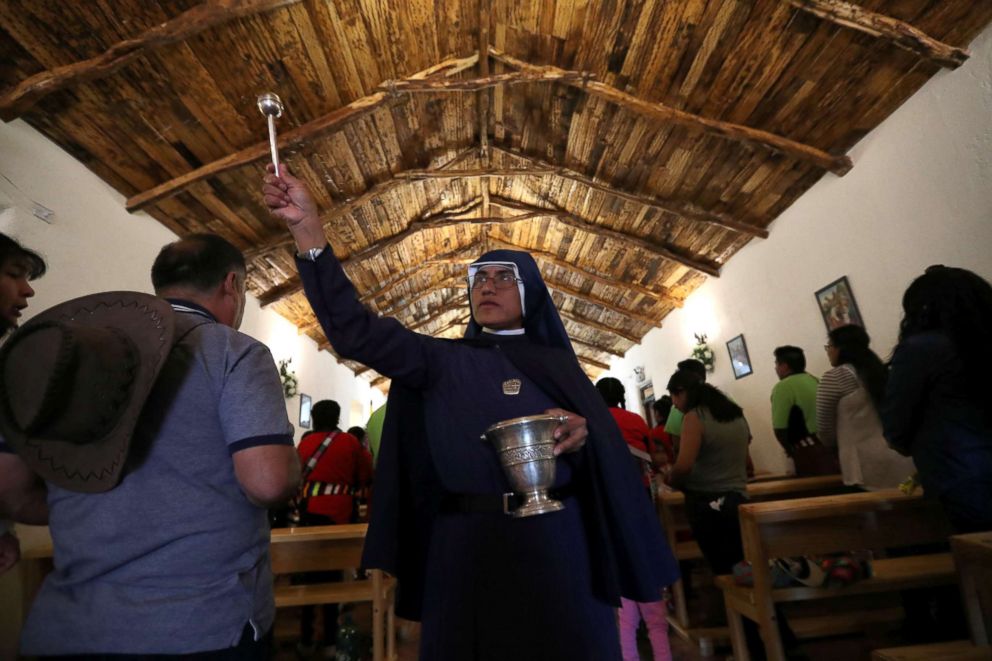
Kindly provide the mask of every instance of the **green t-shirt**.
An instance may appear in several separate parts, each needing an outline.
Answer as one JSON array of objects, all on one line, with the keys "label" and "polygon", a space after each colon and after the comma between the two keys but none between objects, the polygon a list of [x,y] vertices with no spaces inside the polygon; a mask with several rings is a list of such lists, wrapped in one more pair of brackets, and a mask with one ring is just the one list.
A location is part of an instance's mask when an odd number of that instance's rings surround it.
[{"label": "green t-shirt", "polygon": [[671,435],[681,435],[682,426],[684,414],[676,408],[673,405],[664,426],[667,433]]},{"label": "green t-shirt", "polygon": [[802,413],[807,430],[811,434],[817,433],[816,400],[818,380],[809,373],[804,372],[799,374],[792,374],[779,381],[773,388],[771,396],[772,412],[772,423],[774,429],[788,429],[790,412],[793,406],[797,406]]},{"label": "green t-shirt", "polygon": [[369,443],[369,447],[375,463],[378,458],[382,429],[386,410],[386,405],[384,404],[371,413],[366,426],[366,434]]}]

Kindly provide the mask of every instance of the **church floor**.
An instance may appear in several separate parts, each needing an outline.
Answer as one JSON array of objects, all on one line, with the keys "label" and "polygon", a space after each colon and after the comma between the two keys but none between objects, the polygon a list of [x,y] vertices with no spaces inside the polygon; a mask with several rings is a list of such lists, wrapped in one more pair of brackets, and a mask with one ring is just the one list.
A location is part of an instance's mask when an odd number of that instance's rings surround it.
[{"label": "church floor", "polygon": [[[904,644],[890,632],[880,632],[871,636],[855,635],[816,639],[803,641],[801,651],[809,661],[853,661],[868,660],[873,649]],[[295,661],[302,658],[296,654],[295,646],[298,639],[299,609],[291,608],[279,611],[276,625],[277,661]],[[700,654],[699,647],[684,640],[671,633],[670,641],[674,661],[727,661],[733,657],[729,647],[717,647],[713,655],[707,657]],[[417,624],[400,620],[398,624],[397,648],[398,656],[397,661],[416,661],[419,642]],[[370,628],[370,608],[358,604],[352,611],[354,621],[359,629],[368,632]],[[638,638],[641,661],[652,661],[651,650],[645,635]],[[319,651],[312,659],[322,659]],[[321,631],[319,621],[317,630]]]}]

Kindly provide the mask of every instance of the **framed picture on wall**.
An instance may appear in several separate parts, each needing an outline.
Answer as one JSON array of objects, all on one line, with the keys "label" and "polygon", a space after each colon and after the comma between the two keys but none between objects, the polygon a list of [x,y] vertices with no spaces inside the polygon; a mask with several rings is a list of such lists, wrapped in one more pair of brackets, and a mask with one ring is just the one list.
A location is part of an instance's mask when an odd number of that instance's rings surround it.
[{"label": "framed picture on wall", "polygon": [[653,411],[652,406],[655,400],[653,383],[649,381],[649,382],[639,388],[640,391],[641,405],[645,413],[645,418],[651,427],[656,426],[657,423],[651,424],[653,421]]},{"label": "framed picture on wall", "polygon": [[846,276],[844,276],[815,292],[815,296],[828,332],[836,328],[849,324],[864,326],[861,316]]},{"label": "framed picture on wall", "polygon": [[300,399],[299,426],[305,429],[310,429],[312,424],[311,417],[312,400],[310,396],[302,393],[301,392]]},{"label": "framed picture on wall", "polygon": [[739,379],[744,377],[753,373],[745,340],[742,333],[727,342],[727,346],[735,379]]}]

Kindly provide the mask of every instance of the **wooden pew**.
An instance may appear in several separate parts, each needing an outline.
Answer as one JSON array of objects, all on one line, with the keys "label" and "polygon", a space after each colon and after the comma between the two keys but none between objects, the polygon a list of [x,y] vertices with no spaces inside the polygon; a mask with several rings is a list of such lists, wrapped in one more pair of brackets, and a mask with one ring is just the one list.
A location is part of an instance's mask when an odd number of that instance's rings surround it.
[{"label": "wooden pew", "polygon": [[989,646],[992,633],[992,531],[952,536],[951,541],[952,551],[958,573],[972,640],[976,645]]},{"label": "wooden pew", "polygon": [[[273,574],[278,575],[308,572],[358,569],[368,524],[339,525],[276,529],[272,531],[270,550]],[[393,604],[396,581],[380,570],[375,569],[367,571],[367,578],[351,581],[332,582],[307,585],[281,585],[277,583],[275,587],[276,608],[284,607],[338,603],[370,602],[372,606],[373,661],[396,658],[395,641],[395,622]]]},{"label": "wooden pew", "polygon": [[[844,488],[842,477],[838,475],[801,478],[787,477],[771,478],[748,482],[747,493],[751,502],[796,498],[837,493]],[[698,545],[694,540],[678,541],[679,532],[690,530],[685,511],[685,496],[680,490],[660,494],[656,502],[658,514],[675,557],[680,561],[702,559],[702,555]],[[727,632],[722,629],[701,629],[693,626],[689,619],[687,600],[681,579],[672,586],[672,595],[675,608],[674,616],[668,618],[675,632],[687,640],[698,642],[700,638],[725,638]]]},{"label": "wooden pew", "polygon": [[989,645],[989,632],[992,628],[992,531],[954,536],[950,538],[953,558],[969,624],[971,639],[943,643],[874,650],[872,654],[872,661],[920,661],[932,659],[955,661],[992,660],[992,649]]},{"label": "wooden pew", "polygon": [[[882,491],[747,504],[740,507],[740,519],[746,559],[752,563],[754,587],[736,585],[732,576],[719,576],[716,583],[723,590],[735,659],[745,661],[749,659],[741,618],[746,617],[758,623],[770,661],[782,661],[784,654],[776,622],[775,603],[820,600],[846,596],[896,592],[907,589],[952,584],[955,579],[953,561],[949,553],[891,558],[879,557],[887,549],[946,541],[950,532],[948,524],[937,506],[918,495],[909,497],[897,490]],[[792,587],[772,589],[768,561],[773,558],[834,553],[865,549],[876,551],[876,559],[872,562],[873,576],[845,587]]]},{"label": "wooden pew", "polygon": [[874,650],[871,657],[873,661],[989,661],[992,657],[992,648],[975,646],[971,641],[964,640],[932,644]]}]

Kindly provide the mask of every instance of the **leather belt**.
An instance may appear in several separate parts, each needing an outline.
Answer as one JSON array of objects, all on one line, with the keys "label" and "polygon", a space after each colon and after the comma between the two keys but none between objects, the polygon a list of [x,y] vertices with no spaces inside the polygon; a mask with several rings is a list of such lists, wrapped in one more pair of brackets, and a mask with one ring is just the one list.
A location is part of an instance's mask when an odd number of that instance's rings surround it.
[{"label": "leather belt", "polygon": [[[509,515],[524,502],[523,496],[510,492],[500,494],[468,494],[448,493],[443,496],[440,504],[439,511],[446,514],[459,513],[484,513]],[[563,500],[574,495],[574,490],[571,484],[548,491],[550,497],[557,500]]]}]

